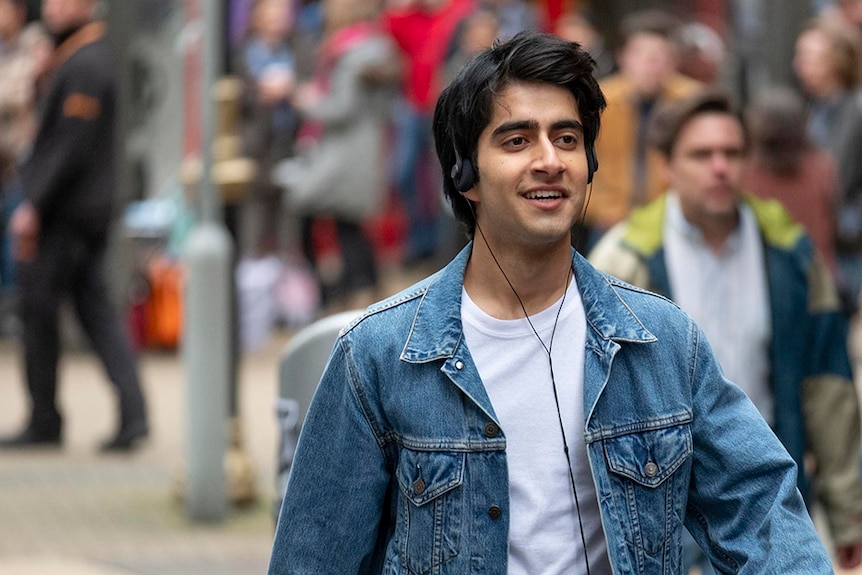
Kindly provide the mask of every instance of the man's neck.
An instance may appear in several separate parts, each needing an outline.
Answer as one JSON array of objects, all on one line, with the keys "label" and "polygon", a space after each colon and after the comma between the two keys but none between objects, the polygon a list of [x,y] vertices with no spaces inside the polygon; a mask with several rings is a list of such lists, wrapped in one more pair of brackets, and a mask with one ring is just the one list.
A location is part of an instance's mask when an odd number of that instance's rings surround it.
[{"label": "man's neck", "polygon": [[568,245],[561,245],[550,250],[516,253],[511,250],[496,249],[492,255],[482,237],[477,233],[464,277],[464,287],[476,305],[486,313],[499,319],[519,319],[542,311],[555,303],[566,292],[571,276],[571,250]]},{"label": "man's neck", "polygon": [[55,46],[59,46],[85,26],[91,22],[90,20],[86,20],[71,25],[60,31],[53,32],[52,36],[54,40]]},{"label": "man's neck", "polygon": [[696,223],[692,222],[701,232],[705,242],[715,254],[720,254],[727,240],[739,226],[739,215],[737,210],[732,216],[711,218],[705,219]]}]

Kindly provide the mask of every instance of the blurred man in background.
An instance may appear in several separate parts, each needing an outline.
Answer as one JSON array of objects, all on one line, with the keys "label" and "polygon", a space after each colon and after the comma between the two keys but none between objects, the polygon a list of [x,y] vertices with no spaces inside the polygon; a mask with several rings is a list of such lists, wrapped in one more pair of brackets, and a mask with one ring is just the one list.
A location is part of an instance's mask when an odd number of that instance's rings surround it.
[{"label": "blurred man in background", "polygon": [[61,444],[62,418],[56,402],[57,371],[60,352],[59,311],[65,298],[70,297],[84,330],[118,392],[120,420],[116,435],[101,446],[105,451],[124,451],[132,448],[149,433],[144,400],[130,342],[112,298],[104,269],[114,202],[114,164],[115,75],[104,23],[96,19],[97,0],[44,0],[42,17],[57,46],[52,56],[40,109],[40,122],[30,158],[22,168],[24,200],[12,216],[10,227],[16,243],[25,370],[31,403],[29,422],[20,434],[0,440],[0,448],[17,448]]},{"label": "blurred man in background", "polygon": [[589,257],[597,267],[631,283],[671,298],[696,321],[708,338],[727,378],[744,390],[798,464],[798,486],[805,497],[810,499],[810,477],[805,473],[804,454],[810,450],[816,461],[815,489],[825,511],[841,567],[852,568],[862,563],[862,484],[859,477],[859,409],[847,351],[847,321],[841,310],[831,275],[802,226],[794,221],[779,203],[742,194],[741,185],[748,138],[741,119],[724,94],[705,92],[658,111],[649,138],[660,153],[670,186],[667,193],[646,206],[633,211],[630,218],[609,231]]}]

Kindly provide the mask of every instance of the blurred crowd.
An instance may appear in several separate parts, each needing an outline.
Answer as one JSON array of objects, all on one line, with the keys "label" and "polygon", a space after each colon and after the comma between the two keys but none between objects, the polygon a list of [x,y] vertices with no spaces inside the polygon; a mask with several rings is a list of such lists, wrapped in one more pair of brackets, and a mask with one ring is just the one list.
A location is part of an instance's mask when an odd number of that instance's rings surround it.
[{"label": "blurred crowd", "polygon": [[[667,189],[656,152],[647,144],[647,127],[655,109],[708,85],[727,86],[730,55],[743,51],[727,33],[702,22],[681,20],[669,11],[645,10],[626,14],[613,30],[601,29],[590,2],[582,1],[550,19],[543,4],[524,0],[240,0],[229,3],[229,72],[243,79],[241,153],[257,162],[256,179],[242,202],[237,239],[244,275],[271,276],[286,263],[307,281],[294,281],[292,293],[303,294],[294,315],[306,319],[320,312],[362,306],[380,297],[380,265],[436,267],[446,262],[467,241],[441,197],[441,179],[431,136],[431,118],[438,93],[474,52],[523,30],[545,30],[584,45],[592,55],[608,104],[596,150],[603,168],[597,172],[583,227],[576,235],[579,250],[586,254],[608,229]],[[795,81],[789,86],[772,86],[736,95],[750,113],[751,158],[745,184],[752,194],[779,198],[808,230],[834,274],[848,312],[854,312],[862,280],[862,169],[855,160],[862,145],[862,98],[859,94],[862,0],[837,0],[811,6],[812,19],[800,24],[793,63]],[[37,85],[51,47],[38,19],[23,1],[0,0],[0,173],[2,180],[0,226],[5,226],[21,195],[15,167],[26,154],[35,129]],[[7,295],[15,290],[8,235],[4,233],[0,261],[0,285]]]},{"label": "blurred crowd", "polygon": [[[777,200],[809,234],[826,271],[823,278],[806,277],[805,291],[838,294],[844,320],[856,317],[862,285],[862,41],[862,0],[817,2],[795,39],[792,83],[766,86],[755,77],[747,79],[745,93],[735,93],[727,78],[729,55],[750,49],[704,22],[682,20],[672,12],[652,9],[627,13],[612,31],[601,28],[587,0],[550,19],[540,2],[522,0],[236,0],[228,13],[230,74],[242,79],[240,153],[256,163],[255,177],[241,201],[236,233],[241,316],[273,297],[301,323],[330,312],[361,307],[383,297],[382,272],[390,268],[431,271],[448,262],[468,241],[441,193],[443,177],[436,156],[431,123],[438,94],[475,52],[525,30],[542,30],[582,44],[595,60],[595,71],[608,103],[594,149],[600,166],[591,183],[585,217],[572,234],[574,247],[587,256],[636,210],[667,194],[673,176],[686,176],[651,135],[657,113],[707,88],[727,90],[745,112],[744,191],[754,197]],[[11,316],[1,308],[12,303],[19,281],[13,251],[26,248],[9,233],[24,197],[20,166],[27,165],[37,133],[48,133],[41,97],[63,87],[47,81],[65,61],[54,47],[69,39],[50,34],[24,0],[0,0],[0,323]],[[61,115],[92,123],[100,111],[75,95]],[[108,449],[127,449],[147,432],[142,424],[128,436],[125,422]],[[713,343],[722,348],[727,309],[720,309]],[[756,308],[764,303],[737,286],[736,294]],[[768,236],[777,249],[788,249],[786,237]],[[764,373],[778,368],[761,352]],[[272,321],[274,312],[265,309],[260,321]],[[26,434],[14,440],[31,445],[33,437]],[[29,161],[31,176],[43,167]],[[685,140],[679,131],[668,140]],[[777,341],[787,333],[768,333]],[[735,150],[723,150],[730,161]],[[59,442],[59,430],[49,440]]]},{"label": "blurred crowd", "polygon": [[[681,20],[668,11],[648,10],[629,13],[611,30],[601,30],[589,2],[581,2],[550,21],[541,4],[520,0],[315,0],[298,5],[287,0],[233,2],[230,17],[231,71],[244,79],[243,122],[244,153],[258,161],[258,176],[244,207],[240,251],[250,260],[291,253],[290,261],[307,263],[319,288],[316,301],[326,310],[361,306],[379,297],[380,264],[439,266],[446,261],[467,241],[440,195],[441,179],[431,139],[431,119],[437,94],[474,52],[523,30],[546,30],[584,45],[596,61],[596,72],[609,103],[596,149],[603,168],[597,172],[578,248],[585,254],[609,228],[623,220],[633,207],[647,203],[667,189],[656,152],[647,143],[647,126],[655,109],[708,85],[729,87],[727,67],[735,42],[703,22]],[[751,145],[746,187],[753,194],[780,199],[808,230],[835,275],[848,312],[854,312],[862,277],[862,170],[855,161],[861,111],[859,84],[862,1],[842,0],[812,9],[812,19],[801,24],[793,62],[795,82],[737,95],[739,104],[749,108]],[[604,38],[613,36],[619,46],[608,46]]]}]

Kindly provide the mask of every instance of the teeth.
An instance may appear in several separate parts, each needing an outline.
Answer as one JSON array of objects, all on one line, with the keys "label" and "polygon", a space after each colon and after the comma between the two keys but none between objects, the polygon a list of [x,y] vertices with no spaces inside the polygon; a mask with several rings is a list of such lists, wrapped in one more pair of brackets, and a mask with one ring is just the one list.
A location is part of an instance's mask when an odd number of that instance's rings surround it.
[{"label": "teeth", "polygon": [[527,199],[553,199],[561,197],[563,195],[559,192],[555,191],[537,191],[526,194]]}]

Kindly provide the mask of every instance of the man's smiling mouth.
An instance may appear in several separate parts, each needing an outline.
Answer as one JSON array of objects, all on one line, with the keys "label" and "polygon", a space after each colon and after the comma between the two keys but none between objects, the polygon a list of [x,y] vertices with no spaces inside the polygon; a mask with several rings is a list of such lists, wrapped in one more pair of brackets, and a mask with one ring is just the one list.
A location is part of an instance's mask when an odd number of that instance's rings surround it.
[{"label": "man's smiling mouth", "polygon": [[525,199],[536,200],[553,200],[562,198],[564,195],[561,191],[546,190],[540,190],[536,191],[532,191],[524,194]]}]

